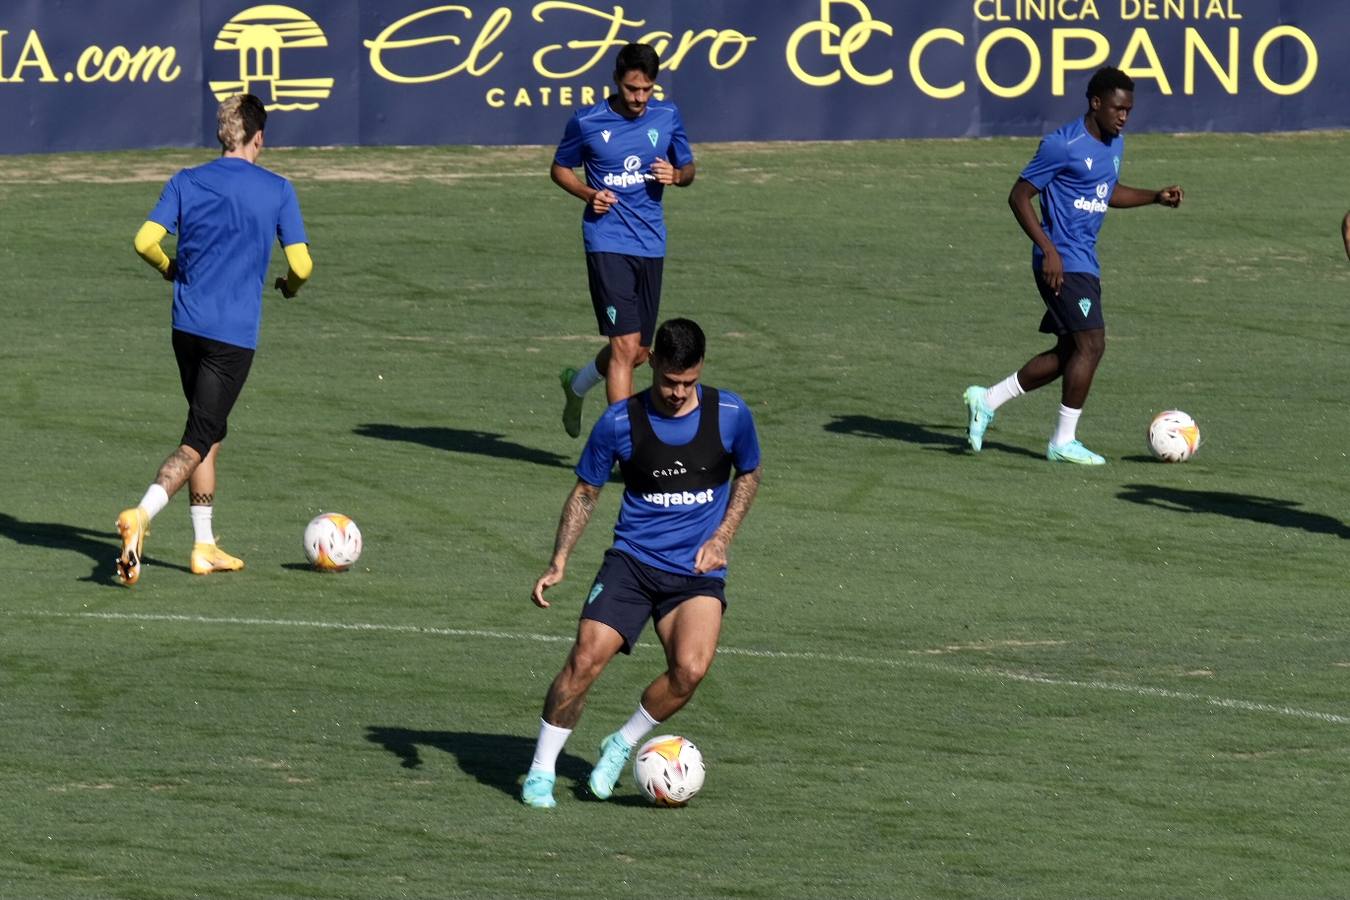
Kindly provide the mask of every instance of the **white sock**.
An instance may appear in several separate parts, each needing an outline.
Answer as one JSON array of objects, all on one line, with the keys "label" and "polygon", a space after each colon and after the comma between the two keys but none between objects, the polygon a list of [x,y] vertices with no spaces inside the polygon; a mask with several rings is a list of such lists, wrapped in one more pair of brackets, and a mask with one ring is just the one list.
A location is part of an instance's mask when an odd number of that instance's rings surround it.
[{"label": "white sock", "polygon": [[1002,381],[990,387],[987,391],[985,397],[985,402],[991,411],[995,410],[1003,404],[1024,394],[1025,392],[1017,378],[1015,372]]},{"label": "white sock", "polygon": [[152,519],[168,504],[169,497],[165,489],[157,483],[152,483],[137,506],[146,511],[148,517]]},{"label": "white sock", "polygon": [[215,539],[212,527],[212,519],[213,507],[209,505],[190,505],[189,512],[194,532],[194,541],[198,543],[215,544]]},{"label": "white sock", "polygon": [[604,380],[604,375],[598,371],[593,358],[583,368],[576,372],[571,384],[571,389],[578,395],[583,395],[599,383]]},{"label": "white sock", "polygon": [[555,773],[557,760],[572,730],[556,727],[541,718],[540,723],[540,730],[530,771],[544,771],[550,773]]},{"label": "white sock", "polygon": [[1051,445],[1056,446],[1075,440],[1077,424],[1082,413],[1082,409],[1074,409],[1060,404],[1056,428],[1051,439]]},{"label": "white sock", "polygon": [[620,736],[631,747],[635,747],[644,736],[661,723],[652,717],[640,703],[636,711],[619,731]]}]

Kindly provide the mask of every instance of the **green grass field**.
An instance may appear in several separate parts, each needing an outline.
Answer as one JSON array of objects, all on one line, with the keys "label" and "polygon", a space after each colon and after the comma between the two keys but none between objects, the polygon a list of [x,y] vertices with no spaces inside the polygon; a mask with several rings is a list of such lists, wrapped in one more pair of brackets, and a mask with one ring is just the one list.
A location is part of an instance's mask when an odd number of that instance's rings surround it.
[{"label": "green grass field", "polygon": [[[1123,176],[1129,185],[1186,187],[1184,207],[1111,212],[1100,242],[1110,343],[1079,433],[1111,463],[1091,471],[1042,459],[1059,393],[1052,387],[1003,408],[980,456],[964,450],[963,388],[1000,379],[1045,346],[1023,238],[1004,201],[1033,140],[700,146],[698,183],[667,198],[671,238],[662,313],[694,316],[710,335],[705,381],[741,392],[755,409],[765,456],[764,488],[735,545],[722,655],[692,704],[668,725],[700,743],[710,764],[706,790],[684,810],[648,808],[627,782],[606,804],[581,794],[598,740],[621,722],[663,662],[652,637],[605,673],[561,762],[557,810],[529,811],[516,801],[546,687],[561,663],[618,505],[612,484],[548,612],[533,608],[527,591],[545,565],[579,445],[561,433],[556,372],[595,351],[575,203],[548,182],[549,148],[267,151],[263,163],[295,180],[310,231],[316,276],[297,300],[267,299],[261,347],[222,454],[215,527],[246,571],[197,579],[186,570],[192,536],[182,495],[156,520],[142,583],[128,591],[113,580],[115,513],[136,501],[181,432],[184,410],[168,338],[168,288],[134,256],[130,240],[174,169],[210,158],[208,151],[0,158],[6,335],[0,403],[0,896],[20,898],[746,897],[1334,897],[1350,892],[1350,612],[1345,601],[1350,505],[1345,371],[1349,274],[1337,227],[1346,206],[1343,136],[1135,136]],[[323,508],[352,514],[367,538],[357,571],[325,577],[303,567],[301,528]],[[1206,443],[1184,466],[1151,462],[1142,435],[1152,414],[1175,406],[1198,418]]]}]

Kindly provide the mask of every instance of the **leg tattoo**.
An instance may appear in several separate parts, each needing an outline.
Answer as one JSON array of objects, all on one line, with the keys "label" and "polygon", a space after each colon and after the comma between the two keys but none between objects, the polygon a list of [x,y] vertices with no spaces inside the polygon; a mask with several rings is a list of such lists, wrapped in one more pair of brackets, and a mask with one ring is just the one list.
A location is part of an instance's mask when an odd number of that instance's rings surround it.
[{"label": "leg tattoo", "polygon": [[194,450],[185,446],[180,446],[163,463],[156,477],[156,483],[160,484],[171,497],[186,481],[201,461],[201,456]]}]

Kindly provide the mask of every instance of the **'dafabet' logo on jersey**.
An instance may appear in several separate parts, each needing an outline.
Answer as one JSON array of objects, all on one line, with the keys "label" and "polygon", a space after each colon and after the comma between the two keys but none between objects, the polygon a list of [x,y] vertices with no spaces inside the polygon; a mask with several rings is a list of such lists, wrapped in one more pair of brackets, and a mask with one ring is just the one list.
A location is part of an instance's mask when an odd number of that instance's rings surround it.
[{"label": "'dafabet' logo on jersey", "polygon": [[252,7],[237,14],[223,26],[216,38],[213,50],[238,53],[239,65],[238,80],[210,81],[209,87],[219,101],[239,93],[250,93],[259,97],[267,111],[310,111],[318,108],[318,101],[330,97],[334,82],[332,77],[306,78],[282,78],[282,49],[325,47],[329,44],[321,27],[304,13],[288,6],[270,4]]}]

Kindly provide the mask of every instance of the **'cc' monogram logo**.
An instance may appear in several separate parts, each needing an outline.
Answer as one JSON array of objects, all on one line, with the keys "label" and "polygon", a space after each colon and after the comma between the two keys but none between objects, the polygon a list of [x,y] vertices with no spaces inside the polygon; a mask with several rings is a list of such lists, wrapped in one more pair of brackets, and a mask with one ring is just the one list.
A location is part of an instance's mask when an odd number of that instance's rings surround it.
[{"label": "'cc' monogram logo", "polygon": [[[873,75],[862,72],[853,64],[852,56],[866,45],[875,31],[889,37],[894,36],[891,24],[874,18],[863,0],[821,0],[821,12],[819,20],[803,24],[792,33],[788,41],[786,51],[788,65],[796,77],[804,83],[819,87],[829,86],[839,82],[844,72],[855,82],[868,86],[878,86],[891,81],[894,75],[893,68]],[[798,61],[801,42],[809,35],[817,32],[821,35],[821,56],[833,56],[838,58],[838,68],[826,75],[815,75],[807,72]],[[831,6],[848,6],[858,14],[859,20],[845,30],[830,20]]]}]

